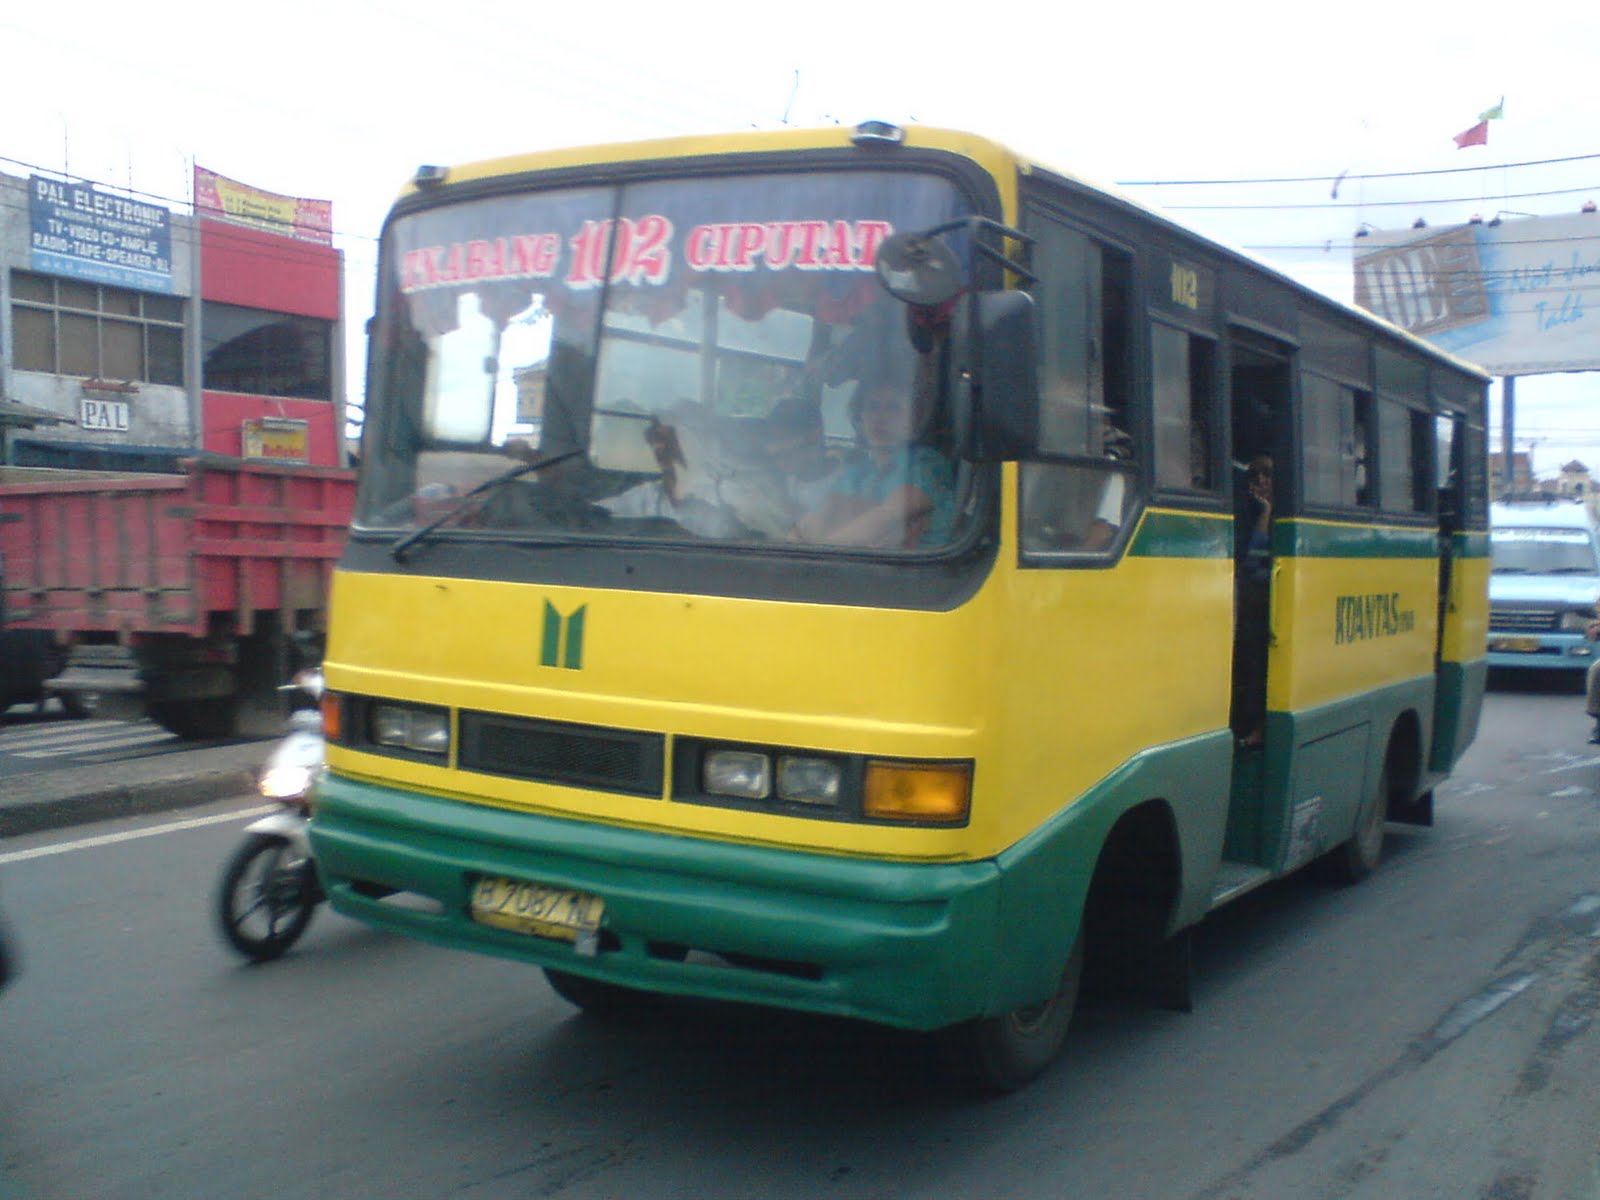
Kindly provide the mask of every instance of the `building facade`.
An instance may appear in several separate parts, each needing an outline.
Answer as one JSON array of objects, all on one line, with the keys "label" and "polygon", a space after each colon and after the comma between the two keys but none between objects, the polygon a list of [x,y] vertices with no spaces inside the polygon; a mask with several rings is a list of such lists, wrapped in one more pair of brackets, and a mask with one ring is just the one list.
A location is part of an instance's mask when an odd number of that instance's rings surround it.
[{"label": "building facade", "polygon": [[277,218],[273,202],[298,202],[235,185],[228,204],[201,205],[197,171],[197,212],[193,216],[96,184],[44,176],[0,178],[0,464],[95,470],[172,470],[180,458],[200,452],[328,466],[344,465],[343,257],[331,244],[331,222]]}]

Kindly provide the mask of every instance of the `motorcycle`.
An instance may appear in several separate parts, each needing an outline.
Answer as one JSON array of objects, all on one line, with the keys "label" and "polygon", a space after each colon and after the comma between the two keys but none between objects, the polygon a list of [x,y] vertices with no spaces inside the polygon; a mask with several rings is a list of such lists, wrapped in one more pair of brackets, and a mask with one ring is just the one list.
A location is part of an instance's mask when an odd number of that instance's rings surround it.
[{"label": "motorcycle", "polygon": [[[310,792],[324,762],[324,742],[319,709],[298,707],[291,712],[289,733],[274,749],[258,777],[260,795],[281,805],[280,809],[246,826],[244,841],[228,859],[217,890],[215,915],[224,938],[238,953],[257,963],[279,958],[304,934],[324,896],[313,860],[307,830],[310,813]],[[320,700],[323,686],[320,671],[311,669],[299,672],[282,691],[298,691],[313,700]]]}]

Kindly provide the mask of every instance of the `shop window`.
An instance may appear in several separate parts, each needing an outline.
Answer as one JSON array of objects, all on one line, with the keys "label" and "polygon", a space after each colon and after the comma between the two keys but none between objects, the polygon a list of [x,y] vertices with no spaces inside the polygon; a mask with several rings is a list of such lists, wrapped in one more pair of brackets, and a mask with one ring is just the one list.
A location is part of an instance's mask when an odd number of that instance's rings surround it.
[{"label": "shop window", "polygon": [[25,272],[11,273],[13,343],[16,369],[111,380],[183,386],[182,300]]},{"label": "shop window", "polygon": [[203,309],[203,386],[208,389],[305,399],[328,400],[332,399],[331,360],[332,322],[320,319],[208,302]]}]

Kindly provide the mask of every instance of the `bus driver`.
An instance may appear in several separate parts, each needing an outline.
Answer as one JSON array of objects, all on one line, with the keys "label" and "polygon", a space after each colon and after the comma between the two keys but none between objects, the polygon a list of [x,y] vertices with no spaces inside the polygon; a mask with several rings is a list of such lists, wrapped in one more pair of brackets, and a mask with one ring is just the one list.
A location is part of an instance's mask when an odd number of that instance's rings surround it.
[{"label": "bus driver", "polygon": [[792,535],[796,540],[853,546],[910,548],[940,545],[949,538],[954,516],[954,482],[951,462],[937,451],[917,441],[926,431],[929,415],[926,401],[886,378],[861,382],[851,404],[853,416],[866,456],[843,467],[819,509],[801,518]]}]

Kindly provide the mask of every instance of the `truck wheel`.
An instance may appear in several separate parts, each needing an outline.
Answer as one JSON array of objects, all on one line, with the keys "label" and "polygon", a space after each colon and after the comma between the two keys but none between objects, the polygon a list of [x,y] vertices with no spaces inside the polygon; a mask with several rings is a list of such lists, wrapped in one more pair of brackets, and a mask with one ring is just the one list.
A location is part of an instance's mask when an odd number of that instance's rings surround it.
[{"label": "truck wheel", "polygon": [[958,1083],[974,1090],[1000,1093],[1014,1091],[1038,1076],[1060,1055],[1075,1009],[1084,964],[1084,936],[1079,932],[1053,996],[1037,1004],[1025,1006],[999,1016],[968,1021],[941,1031],[937,1036],[947,1068]]},{"label": "truck wheel", "polygon": [[184,740],[213,740],[231,736],[234,732],[234,720],[237,703],[233,697],[218,697],[202,700],[164,701],[151,703],[148,708],[150,718]]},{"label": "truck wheel", "polygon": [[55,694],[63,710],[69,717],[80,719],[93,717],[99,705],[99,693],[72,691],[56,693]]}]

